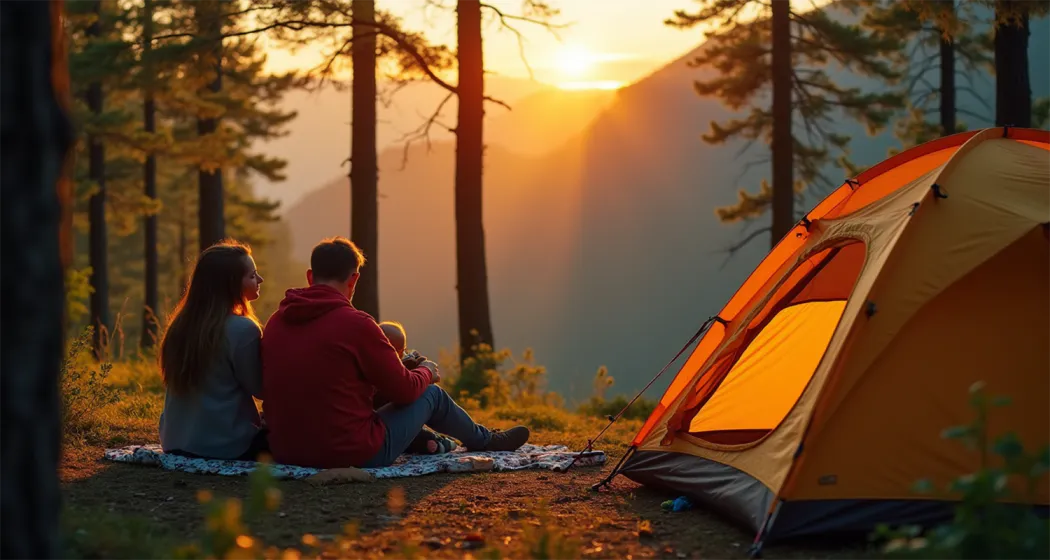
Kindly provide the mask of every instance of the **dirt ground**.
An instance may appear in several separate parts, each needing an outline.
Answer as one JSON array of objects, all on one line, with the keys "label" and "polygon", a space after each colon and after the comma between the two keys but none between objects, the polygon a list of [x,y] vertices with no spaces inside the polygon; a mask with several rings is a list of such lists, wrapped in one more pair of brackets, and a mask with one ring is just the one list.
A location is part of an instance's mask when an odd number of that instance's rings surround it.
[{"label": "dirt ground", "polygon": [[[613,454],[605,466],[574,469],[568,473],[533,471],[506,473],[447,474],[320,487],[301,481],[278,482],[283,497],[278,512],[268,513],[251,528],[268,545],[303,548],[301,537],[306,532],[324,540],[342,532],[347,523],[357,522],[359,536],[347,556],[361,558],[421,556],[431,558],[472,558],[480,547],[497,548],[504,557],[541,556],[528,550],[544,545],[550,550],[559,535],[564,537],[564,548],[554,548],[556,557],[599,558],[746,558],[753,535],[701,510],[672,513],[661,512],[660,502],[675,497],[645,488],[619,476],[610,488],[597,494],[589,488],[614,466],[619,454]],[[248,478],[170,472],[154,467],[103,462],[101,447],[80,447],[68,451],[61,471],[66,507],[139,517],[159,531],[186,541],[202,536],[204,508],[195,500],[198,489],[209,489],[216,498],[247,496]],[[852,558],[875,557],[865,542],[770,545],[764,551],[763,558]],[[639,525],[648,519],[652,535],[639,534]],[[388,498],[403,489],[404,507]]]}]

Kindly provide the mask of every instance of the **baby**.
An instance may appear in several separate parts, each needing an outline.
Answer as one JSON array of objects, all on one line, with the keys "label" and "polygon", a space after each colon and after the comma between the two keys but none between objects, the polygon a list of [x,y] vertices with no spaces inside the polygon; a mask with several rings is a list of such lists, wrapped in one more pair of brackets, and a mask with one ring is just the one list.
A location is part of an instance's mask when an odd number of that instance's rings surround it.
[{"label": "baby", "polygon": [[[406,354],[407,344],[407,335],[402,325],[393,321],[385,321],[378,324],[406,367],[416,367],[423,361],[423,357],[414,351]],[[452,451],[456,446],[455,442],[445,436],[435,433],[425,426],[412,442],[406,451],[413,453],[424,453],[428,454],[445,453]],[[375,404],[377,408],[386,402],[377,394]]]}]

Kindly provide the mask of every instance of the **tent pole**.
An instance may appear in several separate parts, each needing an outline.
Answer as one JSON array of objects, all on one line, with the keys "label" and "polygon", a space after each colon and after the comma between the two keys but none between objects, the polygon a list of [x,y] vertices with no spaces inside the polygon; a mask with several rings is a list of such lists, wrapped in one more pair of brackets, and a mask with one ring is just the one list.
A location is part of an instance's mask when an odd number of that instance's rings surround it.
[{"label": "tent pole", "polygon": [[724,320],[717,316],[715,316],[706,320],[698,330],[678,352],[650,381],[644,388],[640,391],[614,416],[608,416],[609,424],[599,432],[595,438],[589,439],[584,450],[576,454],[571,462],[563,472],[568,472],[582,454],[593,450],[593,444],[599,440],[602,436],[655,381],[695,342],[700,338],[713,323],[717,321],[725,324]]},{"label": "tent pole", "polygon": [[756,535],[754,540],[748,552],[749,558],[761,558],[761,553],[765,538],[777,515],[781,507],[783,500],[775,497],[774,501],[767,513],[766,519]]}]

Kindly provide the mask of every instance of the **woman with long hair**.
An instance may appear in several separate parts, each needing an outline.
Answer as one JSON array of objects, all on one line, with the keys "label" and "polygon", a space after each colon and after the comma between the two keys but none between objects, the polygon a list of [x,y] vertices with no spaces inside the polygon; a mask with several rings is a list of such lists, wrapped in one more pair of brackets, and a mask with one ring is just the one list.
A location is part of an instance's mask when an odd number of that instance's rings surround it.
[{"label": "woman with long hair", "polygon": [[257,270],[248,245],[231,240],[224,240],[204,250],[197,260],[187,289],[171,314],[160,344],[159,362],[166,391],[164,408],[160,420],[160,438],[163,451],[193,457],[252,460],[267,449],[265,428],[253,398],[262,398],[262,380],[260,358],[261,328],[250,303],[258,298],[263,280]]}]

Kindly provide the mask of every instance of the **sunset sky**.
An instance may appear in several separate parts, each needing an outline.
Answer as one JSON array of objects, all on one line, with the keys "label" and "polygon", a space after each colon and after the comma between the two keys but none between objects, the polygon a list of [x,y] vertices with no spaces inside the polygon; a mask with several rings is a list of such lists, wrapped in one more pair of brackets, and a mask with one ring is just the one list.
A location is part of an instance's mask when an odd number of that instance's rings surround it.
[{"label": "sunset sky", "polygon": [[[550,0],[550,5],[562,11],[555,21],[568,26],[556,31],[558,37],[537,26],[522,22],[513,22],[526,38],[525,53],[537,81],[568,88],[594,88],[609,89],[636,80],[700,44],[704,38],[700,29],[678,30],[662,24],[677,9],[694,9],[695,0],[608,0],[601,2],[590,0]],[[432,42],[455,46],[455,12],[432,7],[425,8],[426,0],[379,0],[376,8],[391,11],[402,18],[407,28],[426,31]],[[493,20],[484,31],[486,66],[488,70],[509,77],[529,78],[529,73],[522,61],[516,36],[510,30],[500,30],[498,23]],[[316,50],[305,49],[293,55],[286,52],[270,52],[270,67],[275,71],[316,65],[322,55]],[[492,4],[509,14],[520,13],[521,0],[492,0]]]}]

